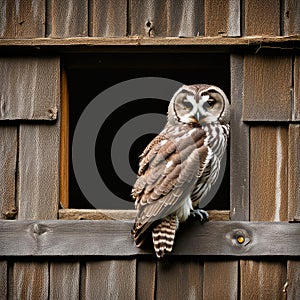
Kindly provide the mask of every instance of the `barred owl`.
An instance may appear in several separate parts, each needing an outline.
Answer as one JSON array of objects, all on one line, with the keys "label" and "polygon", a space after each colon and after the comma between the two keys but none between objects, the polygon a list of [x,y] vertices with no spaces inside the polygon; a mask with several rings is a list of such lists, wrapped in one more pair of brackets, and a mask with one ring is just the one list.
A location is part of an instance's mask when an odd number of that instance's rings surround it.
[{"label": "barred owl", "polygon": [[142,153],[139,165],[138,176],[132,190],[132,195],[135,200],[135,206],[137,210],[137,214],[133,228],[132,233],[137,247],[141,247],[151,234],[156,255],[160,258],[167,252],[171,252],[173,245],[176,231],[180,222],[184,222],[190,215],[199,217],[201,221],[208,220],[208,215],[206,211],[199,209],[199,204],[219,176],[220,162],[226,148],[229,133],[230,105],[225,93],[219,88],[211,85],[200,84],[198,85],[183,86],[173,95],[168,108],[168,121],[161,133],[152,140]]}]

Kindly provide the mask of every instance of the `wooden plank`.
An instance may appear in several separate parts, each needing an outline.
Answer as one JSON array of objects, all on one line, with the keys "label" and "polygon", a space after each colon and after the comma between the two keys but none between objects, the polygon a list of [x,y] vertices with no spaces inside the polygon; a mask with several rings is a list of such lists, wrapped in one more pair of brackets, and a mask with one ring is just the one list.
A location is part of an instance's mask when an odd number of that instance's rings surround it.
[{"label": "wooden plank", "polygon": [[60,139],[60,184],[59,193],[60,205],[64,208],[69,208],[69,97],[68,88],[67,75],[66,70],[63,69],[61,75],[61,116]]},{"label": "wooden plank", "polygon": [[[154,255],[153,247],[142,249],[136,248],[130,233],[133,223],[126,221],[65,221],[61,220],[55,221],[6,221],[0,221],[0,256],[100,256],[111,256]],[[201,225],[197,222],[191,222],[182,225],[177,233],[175,245],[173,251],[170,255],[232,256],[240,257],[263,256],[284,256],[288,257],[300,255],[300,231],[298,223],[278,222],[234,222],[230,221],[210,222]],[[244,242],[238,243],[239,236],[244,237]]]},{"label": "wooden plank", "polygon": [[15,200],[16,173],[17,165],[17,153],[18,149],[17,138],[17,133],[18,129],[17,126],[2,126],[0,129],[0,187],[0,219],[14,219],[17,212]]},{"label": "wooden plank", "polygon": [[241,261],[241,300],[254,299],[275,299],[273,300],[286,299],[283,290],[284,286],[286,282],[286,262],[270,261],[256,261],[248,260],[246,261]]},{"label": "wooden plank", "polygon": [[156,280],[156,260],[154,259],[146,259],[142,258],[144,259],[138,259],[137,263],[137,267],[136,290],[136,294],[137,300],[154,300],[155,298]]},{"label": "wooden plank", "polygon": [[300,4],[298,0],[285,0],[284,3],[284,10],[283,14],[284,26],[284,35],[291,35],[300,34]]},{"label": "wooden plank", "polygon": [[213,0],[205,1],[205,36],[218,36],[216,35],[225,36],[240,36],[240,1],[235,0],[225,1]]},{"label": "wooden plank", "polygon": [[115,37],[126,36],[127,32],[127,0],[115,0],[111,1],[101,0],[91,0],[89,7],[89,14],[90,18],[89,29],[90,36],[109,37]]},{"label": "wooden plank", "polygon": [[204,264],[203,294],[203,299],[212,299],[216,300],[231,299],[238,299],[238,261],[206,261]]},{"label": "wooden plank", "polygon": [[45,0],[37,1],[32,0],[24,1],[20,1],[2,0],[0,3],[0,9],[1,13],[0,22],[0,38],[26,38],[45,37],[45,8],[46,4]]},{"label": "wooden plank", "polygon": [[[59,209],[59,219],[66,220],[133,220],[136,216],[136,210],[115,210],[93,209]],[[210,221],[226,221],[230,219],[230,212],[228,211],[208,210]]]},{"label": "wooden plank", "polygon": [[258,0],[245,0],[245,36],[258,35],[271,35],[280,36],[280,0],[266,0],[262,1]]},{"label": "wooden plank", "polygon": [[0,294],[2,299],[7,299],[8,295],[8,265],[7,261],[1,260],[0,261]]},{"label": "wooden plank", "polygon": [[289,124],[289,143],[288,148],[289,154],[288,161],[289,159],[288,168],[289,172],[288,173],[288,206],[289,204],[288,219],[291,221],[300,221],[300,184],[299,186],[300,170],[299,164],[300,158],[300,153],[299,149],[300,141],[300,124]]},{"label": "wooden plank", "polygon": [[296,56],[294,62],[294,72],[293,76],[294,76],[293,80],[294,84],[294,95],[292,111],[292,120],[295,121],[300,121],[300,80],[299,82],[300,74],[300,56]]},{"label": "wooden plank", "polygon": [[[292,58],[289,56],[272,56],[246,55],[244,61],[244,82],[243,115],[243,121],[289,121],[291,118],[291,97],[292,75]],[[285,77],[281,75],[285,73]]]},{"label": "wooden plank", "polygon": [[13,268],[13,286],[10,286],[10,290],[12,290],[12,299],[48,299],[48,264],[43,262],[15,262]]},{"label": "wooden plank", "polygon": [[231,106],[232,108],[231,113],[230,148],[230,186],[231,220],[240,221],[249,221],[249,126],[242,121],[243,97],[243,81],[242,79],[244,75],[243,68],[244,59],[242,55],[231,54],[230,58],[231,68]]},{"label": "wooden plank", "polygon": [[288,159],[288,131],[287,127],[279,126],[267,126],[252,126],[250,130],[250,211],[250,221],[286,221],[288,218],[288,183],[287,179]]},{"label": "wooden plank", "polygon": [[79,299],[80,270],[80,262],[68,262],[58,261],[56,262],[51,262],[50,267],[50,284],[49,299],[70,299],[74,300]]},{"label": "wooden plank", "polygon": [[83,299],[136,299],[135,295],[136,283],[136,259],[125,259],[121,260],[107,260],[88,262],[86,264],[86,277],[85,282],[86,286],[84,288],[85,294],[81,295],[82,300]]},{"label": "wooden plank", "polygon": [[300,261],[298,260],[289,260],[287,264],[287,282],[288,284],[286,288],[287,295],[287,299],[290,300],[296,299],[300,299]]},{"label": "wooden plank", "polygon": [[47,36],[54,38],[71,37],[80,37],[88,35],[88,1],[84,0],[71,0],[65,1],[51,0],[47,2]]},{"label": "wooden plank", "polygon": [[58,57],[2,57],[0,60],[0,78],[3,78],[0,82],[0,120],[14,120],[18,119],[25,120],[48,120],[52,121],[56,119],[60,94],[59,71],[60,66]]},{"label": "wooden plank", "polygon": [[157,262],[157,280],[156,295],[155,299],[159,300],[162,299],[202,299],[202,292],[203,266],[198,258],[191,258],[181,257],[180,260],[173,258],[165,258]]}]

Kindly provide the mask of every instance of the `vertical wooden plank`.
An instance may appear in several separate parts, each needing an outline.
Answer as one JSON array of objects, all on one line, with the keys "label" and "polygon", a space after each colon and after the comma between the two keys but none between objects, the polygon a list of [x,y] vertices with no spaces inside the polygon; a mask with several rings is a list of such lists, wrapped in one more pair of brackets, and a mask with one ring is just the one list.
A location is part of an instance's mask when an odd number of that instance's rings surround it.
[{"label": "vertical wooden plank", "polygon": [[35,1],[36,0],[20,1],[2,0],[0,3],[0,38],[26,38],[45,37],[45,8],[46,4],[45,0]]},{"label": "vertical wooden plank", "polygon": [[123,260],[107,260],[91,262],[87,262],[86,267],[86,271],[85,286],[82,291],[81,298],[84,299],[112,299],[136,299],[135,291],[136,291],[136,259],[125,259]]},{"label": "vertical wooden plank", "polygon": [[109,1],[105,0],[91,0],[89,7],[89,13],[90,19],[89,30],[90,36],[109,37],[113,37],[126,36],[127,30],[127,0],[113,0]]},{"label": "vertical wooden plank", "polygon": [[223,0],[222,1],[214,0],[205,0],[205,36],[215,36],[219,35],[224,36],[240,36],[240,1],[234,0],[227,1]]},{"label": "vertical wooden plank", "polygon": [[[294,95],[292,111],[292,120],[295,121],[300,121],[300,79],[299,81],[300,75],[300,56],[296,56],[294,60],[294,72],[293,76],[294,88]],[[299,2],[299,6],[300,8],[300,4]]]},{"label": "vertical wooden plank", "polygon": [[260,35],[280,35],[280,0],[263,0],[265,1],[257,0],[245,0],[245,36]]},{"label": "vertical wooden plank", "polygon": [[202,299],[203,271],[203,266],[199,260],[199,259],[195,257],[191,258],[180,257],[180,259],[176,258],[171,258],[169,259],[164,257],[164,259],[157,262],[157,279],[156,298],[157,300],[170,299],[178,300],[185,299]]},{"label": "vertical wooden plank", "polygon": [[17,139],[17,126],[3,126],[3,124],[0,128],[0,188],[0,219],[14,219],[16,211],[15,205],[15,194],[17,159],[18,144]]},{"label": "vertical wooden plank", "polygon": [[287,275],[288,281],[287,279],[288,285],[286,289],[287,291],[287,299],[289,300],[300,299],[300,261],[294,260],[289,260],[287,266]]},{"label": "vertical wooden plank", "polygon": [[300,157],[300,147],[299,149],[300,141],[300,124],[289,124],[289,146],[288,181],[289,186],[288,189],[288,199],[289,207],[288,218],[291,222],[295,220],[300,221],[300,186],[299,182],[300,174],[300,169],[299,165]]},{"label": "vertical wooden plank", "polygon": [[69,208],[69,176],[68,172],[69,168],[69,99],[68,88],[67,75],[66,70],[62,70],[61,79],[61,118],[60,141],[60,184],[59,195],[60,203],[63,208]]},{"label": "vertical wooden plank", "polygon": [[274,300],[285,299],[285,294],[283,290],[286,280],[286,262],[260,261],[250,261],[241,261],[241,300],[256,299],[270,299]]},{"label": "vertical wooden plank", "polygon": [[49,298],[54,300],[59,299],[70,299],[74,300],[79,299],[80,267],[80,262],[68,263],[59,261],[57,262],[52,262],[50,266],[50,291]]},{"label": "vertical wooden plank", "polygon": [[284,3],[283,19],[284,23],[284,30],[283,34],[287,36],[289,35],[293,35],[300,34],[300,2],[297,0],[285,0]]},{"label": "vertical wooden plank", "polygon": [[14,283],[13,290],[13,299],[48,299],[48,285],[49,281],[48,270],[48,264],[43,262],[15,262],[13,269],[13,279]]},{"label": "vertical wooden plank", "polygon": [[137,265],[137,273],[136,290],[137,300],[154,300],[155,298],[155,290],[156,284],[155,286],[156,278],[156,261],[154,260],[146,259],[142,258],[138,260]]},{"label": "vertical wooden plank", "polygon": [[79,37],[84,36],[88,36],[88,0],[70,0],[66,1],[62,0],[49,0],[47,3],[47,36],[54,38]]},{"label": "vertical wooden plank", "polygon": [[218,261],[214,262],[213,261],[209,262],[205,262],[204,265],[203,293],[203,299],[212,299],[216,300],[231,299],[238,299],[238,261]]},{"label": "vertical wooden plank", "polygon": [[0,298],[3,299],[7,299],[8,295],[8,266],[7,261],[4,261],[0,260]]},{"label": "vertical wooden plank", "polygon": [[148,37],[160,37],[167,36],[167,29],[170,22],[168,15],[168,1],[143,0],[139,1],[135,0],[129,0],[129,4],[130,30],[129,35],[136,35]]},{"label": "vertical wooden plank", "polygon": [[[289,56],[272,56],[246,55],[244,61],[244,87],[243,110],[243,120],[248,121],[287,121],[291,119],[291,97],[292,75],[292,58]],[[285,73],[285,77],[281,75]]]},{"label": "vertical wooden plank", "polygon": [[243,69],[243,56],[239,55],[231,54],[231,108],[232,106],[231,115],[231,119],[230,123],[231,127],[230,136],[230,191],[231,215],[230,213],[231,220],[240,221],[249,221],[249,126],[242,121],[242,111],[243,105],[242,101],[243,97],[243,81],[242,79],[244,74]]}]

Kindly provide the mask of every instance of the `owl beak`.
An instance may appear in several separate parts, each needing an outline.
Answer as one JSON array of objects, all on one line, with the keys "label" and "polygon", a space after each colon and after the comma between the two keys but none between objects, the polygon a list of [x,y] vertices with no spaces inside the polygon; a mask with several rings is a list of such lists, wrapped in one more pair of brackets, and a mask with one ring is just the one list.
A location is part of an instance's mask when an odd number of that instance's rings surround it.
[{"label": "owl beak", "polygon": [[196,119],[199,124],[200,118],[200,112],[201,111],[197,110],[196,115]]}]

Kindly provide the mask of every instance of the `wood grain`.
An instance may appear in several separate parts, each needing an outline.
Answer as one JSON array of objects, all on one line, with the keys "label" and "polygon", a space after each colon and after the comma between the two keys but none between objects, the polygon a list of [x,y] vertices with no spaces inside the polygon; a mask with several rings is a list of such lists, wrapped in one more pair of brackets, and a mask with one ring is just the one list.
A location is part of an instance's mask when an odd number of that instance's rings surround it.
[{"label": "wood grain", "polygon": [[127,259],[117,260],[111,259],[113,260],[107,260],[88,262],[86,264],[86,275],[85,282],[86,286],[84,288],[85,293],[82,295],[82,299],[131,299],[135,300],[136,280],[136,259]]},{"label": "wood grain", "polygon": [[60,66],[58,57],[44,57],[40,58],[36,57],[2,57],[0,60],[0,78],[3,78],[0,82],[0,120],[45,120],[52,121],[56,119],[60,94],[59,71]]},{"label": "wood grain", "polygon": [[284,284],[286,283],[286,262],[270,261],[256,261],[249,260],[240,262],[241,266],[241,300],[256,299],[273,299],[277,300],[281,299],[285,299],[285,294],[283,291]]},{"label": "wood grain", "polygon": [[277,126],[252,126],[250,130],[250,211],[250,221],[286,221],[288,218],[288,183],[287,179],[288,157],[288,131],[287,127]]},{"label": "wood grain", "polygon": [[294,66],[294,72],[293,76],[294,76],[293,80],[294,84],[294,94],[292,112],[292,120],[295,121],[300,121],[300,79],[299,81],[300,75],[300,57],[298,54],[296,57],[295,55]]},{"label": "wood grain", "polygon": [[[35,221],[0,221],[0,256],[98,256],[118,256],[149,255],[154,257],[154,252],[152,246],[141,249],[135,247],[130,231],[134,223],[126,221]],[[300,255],[300,232],[298,223],[278,222],[244,222],[221,221],[217,222],[211,222],[201,225],[197,222],[190,222],[183,224],[177,233],[175,245],[170,256],[177,255],[226,256],[244,257],[259,256],[284,256],[288,257]],[[243,236],[245,241],[240,244],[237,240],[238,236]]]},{"label": "wood grain", "polygon": [[227,1],[209,0],[205,2],[205,36],[218,36],[216,35],[225,36],[240,36],[240,1],[233,0]]},{"label": "wood grain", "polygon": [[183,258],[183,257],[179,260],[169,258],[165,258],[157,262],[157,280],[156,295],[155,299],[159,300],[168,299],[180,300],[181,299],[202,299],[202,290],[203,270],[203,266],[198,258]]},{"label": "wood grain", "polygon": [[7,261],[1,260],[0,261],[0,295],[2,298],[3,299],[7,299],[8,293],[8,265]]},{"label": "wood grain", "polygon": [[155,298],[156,280],[156,260],[154,259],[149,259],[141,258],[137,260],[137,265],[136,290],[136,294],[137,300],[154,300]]},{"label": "wood grain", "polygon": [[286,35],[291,35],[300,34],[300,4],[298,0],[285,0],[284,3],[283,19],[284,21],[284,30],[283,34]]},{"label": "wood grain", "polygon": [[49,273],[50,279],[49,278],[50,283],[49,298],[54,300],[59,299],[70,299],[74,300],[79,299],[80,270],[80,262],[68,262],[58,261],[56,262],[51,262],[50,267]]},{"label": "wood grain", "polygon": [[0,3],[0,9],[1,13],[0,22],[0,38],[26,38],[45,37],[45,8],[46,4],[45,0],[35,1],[34,0],[22,1],[2,0]]},{"label": "wood grain", "polygon": [[16,208],[15,198],[16,194],[15,188],[16,186],[16,177],[17,163],[18,147],[17,134],[18,130],[17,126],[11,126],[1,126],[0,129],[0,187],[0,219],[14,219],[16,215],[12,212],[17,209]]},{"label": "wood grain", "polygon": [[72,0],[64,1],[49,0],[47,3],[47,36],[54,38],[71,37],[77,37],[88,36],[88,1],[84,0]]},{"label": "wood grain", "polygon": [[245,24],[244,35],[248,36],[255,35],[271,35],[280,36],[280,0],[266,0],[262,1],[258,0],[245,0]]},{"label": "wood grain", "polygon": [[117,37],[126,36],[127,30],[127,0],[113,0],[109,1],[103,0],[91,0],[89,6],[89,14],[90,18],[89,22],[89,32],[90,36],[109,37]]},{"label": "wood grain", "polygon": [[292,75],[292,58],[288,56],[272,56],[246,55],[244,61],[244,82],[243,115],[243,121],[289,121],[291,118],[291,97]]},{"label": "wood grain", "polygon": [[206,261],[204,264],[203,294],[203,299],[212,299],[216,300],[231,299],[238,299],[238,261]]},{"label": "wood grain", "polygon": [[300,221],[300,184],[299,186],[300,170],[299,164],[300,158],[300,153],[299,149],[300,141],[300,124],[289,124],[289,133],[288,152],[289,150],[288,159],[288,207],[289,205],[288,214],[288,219],[291,221]]},{"label": "wood grain", "polygon": [[287,279],[288,285],[286,289],[287,291],[287,299],[290,300],[296,299],[300,299],[300,261],[298,260],[289,260],[287,263]]},{"label": "wood grain", "polygon": [[242,55],[231,54],[230,58],[231,68],[231,118],[230,125],[231,123],[230,138],[230,181],[231,190],[230,188],[231,220],[240,221],[245,221],[249,220],[249,143],[249,126],[242,121],[243,97],[243,80],[240,79],[244,76],[243,67],[244,59]]}]

